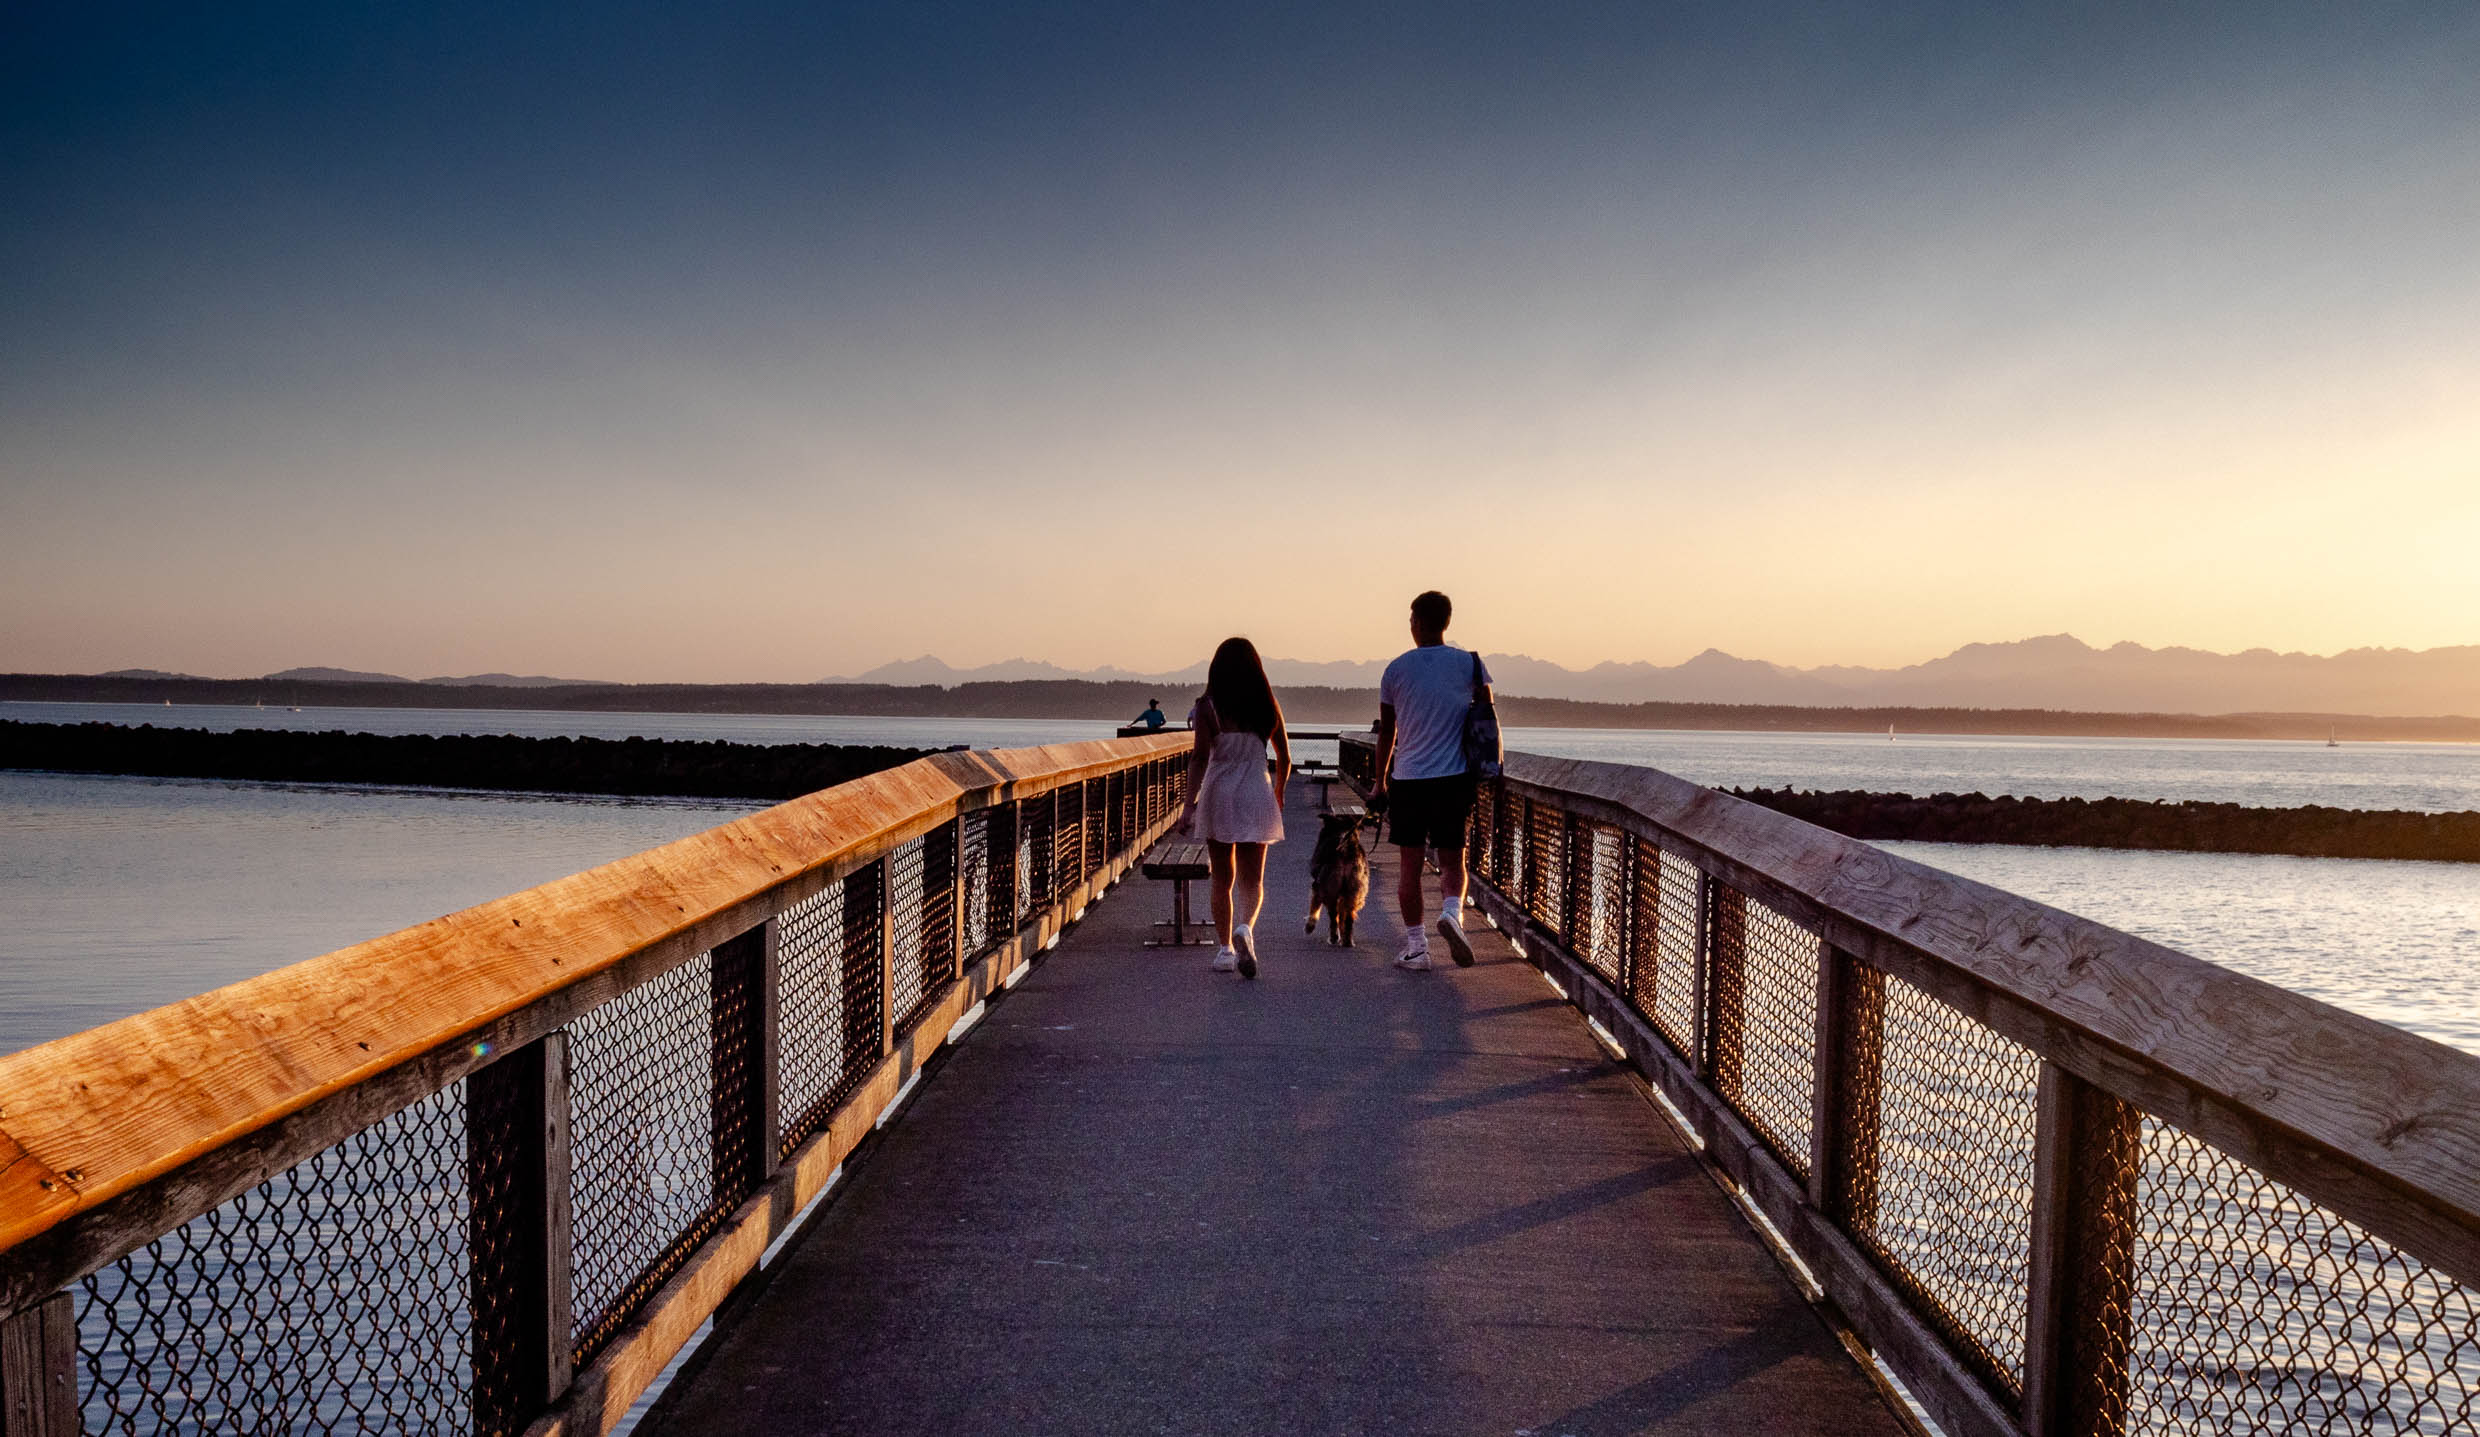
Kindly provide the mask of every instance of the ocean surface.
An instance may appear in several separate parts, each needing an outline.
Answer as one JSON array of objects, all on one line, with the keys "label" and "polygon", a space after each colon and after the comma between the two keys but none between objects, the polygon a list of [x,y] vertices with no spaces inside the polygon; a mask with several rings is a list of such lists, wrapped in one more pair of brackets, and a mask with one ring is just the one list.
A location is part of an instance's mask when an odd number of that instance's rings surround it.
[{"label": "ocean surface", "polygon": [[[631,801],[412,789],[0,773],[0,1050],[6,1052],[290,963],[712,826],[760,805],[719,801]],[[1897,843],[1907,856],[2037,898],[2436,1039],[2480,1053],[2480,865]],[[1846,735],[1523,729],[1508,733],[1511,748],[1656,766],[1710,784],[2127,797],[2447,810],[2480,808],[2480,747],[2411,744],[2319,745],[2217,741]],[[489,733],[997,747],[1108,737],[1113,725],[1094,721],[336,709],[0,704],[0,717],[53,722],[140,722],[225,729],[260,726],[394,733]]]},{"label": "ocean surface", "polygon": [[[2257,805],[2441,811],[2480,810],[2480,745],[2396,743],[2326,744],[2264,741],[1929,735],[1828,734],[1509,727],[1504,734],[1509,749],[1658,767],[1708,785],[2062,797],[2202,800]],[[58,723],[103,722],[207,729],[270,728],[395,734],[500,734],[618,738],[637,736],[766,744],[793,742],[1001,748],[1111,737],[1115,724],[1096,720],[994,719],[346,708],[258,709],[245,706],[0,703],[0,719]],[[1333,743],[1303,743],[1300,756],[1332,759]]]}]

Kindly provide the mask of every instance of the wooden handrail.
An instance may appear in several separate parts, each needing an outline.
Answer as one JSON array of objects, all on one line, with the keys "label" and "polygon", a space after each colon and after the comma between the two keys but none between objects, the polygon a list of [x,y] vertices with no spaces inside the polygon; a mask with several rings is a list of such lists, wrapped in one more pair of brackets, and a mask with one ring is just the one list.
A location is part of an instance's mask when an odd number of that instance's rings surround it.
[{"label": "wooden handrail", "polygon": [[1614,826],[1701,849],[1725,878],[1815,926],[1828,942],[1877,961],[2087,1080],[2168,1119],[2408,1247],[2460,1280],[2480,1286],[2480,1058],[2035,901],[1953,875],[1647,767],[1511,753],[1504,766],[1511,793],[1534,793]]},{"label": "wooden handrail", "polygon": [[[1994,1437],[2053,1437],[2124,1430],[2131,1309],[2109,1295],[2134,1281],[2148,1119],[2189,1136],[2298,1195],[2268,1199],[2248,1185],[2217,1200],[2317,1204],[2371,1234],[2369,1261],[2480,1289],[2480,1058],[1649,768],[1511,753],[1473,837],[1477,903],[1656,1087],[1711,1160],[1802,1263],[1860,1337],[1945,1430]],[[2020,1309],[2021,1369],[2011,1371],[1899,1254],[1888,1256],[1878,1223],[1887,978],[1899,979],[1960,1021],[1999,1035],[2036,1060],[2037,1080],[1999,1120],[2029,1134],[2033,1190],[2018,1208],[1999,1194],[1954,1194],[1929,1242],[1970,1244],[1974,1227],[2021,1225],[2028,1265]],[[1745,1003],[1751,914],[1762,905],[1814,943],[1814,993],[1764,1018],[1772,1074],[1808,1088],[1806,1115],[1753,1105],[1745,1072],[1755,1019]],[[1649,910],[1641,888],[1650,857],[1693,870],[1692,892],[1673,896],[1666,876]],[[1686,1011],[1648,1007],[1645,962],[1664,984],[1687,982]],[[1344,738],[1339,766],[1363,780],[1375,755],[1368,739]],[[1912,1099],[1935,1102],[1936,1077],[1913,1076]],[[2394,1364],[2380,1378],[2418,1388],[2418,1373]],[[1693,939],[1670,927],[1685,902]],[[2317,1276],[2276,1255],[2303,1287]]]},{"label": "wooden handrail", "polygon": [[791,888],[810,892],[960,813],[1079,782],[1186,746],[1186,735],[939,754],[779,805],[703,833],[201,995],[0,1058],[0,1254],[218,1149],[234,1146],[314,1104],[427,1061],[457,1067],[452,1049],[507,1016],[594,984],[628,959],[661,948],[699,949],[745,930]]}]

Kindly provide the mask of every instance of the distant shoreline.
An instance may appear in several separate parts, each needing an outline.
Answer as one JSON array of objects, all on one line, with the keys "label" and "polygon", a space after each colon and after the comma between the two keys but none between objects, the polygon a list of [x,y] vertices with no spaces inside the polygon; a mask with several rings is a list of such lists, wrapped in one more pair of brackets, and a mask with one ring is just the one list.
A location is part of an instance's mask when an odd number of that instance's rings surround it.
[{"label": "distant shoreline", "polygon": [[[0,701],[247,706],[497,710],[1124,721],[1158,696],[1178,710],[1181,691],[1159,683],[1056,680],[966,683],[952,687],[865,684],[739,685],[602,684],[523,687],[386,682],[215,680],[0,674]],[[2017,736],[2230,739],[2301,741],[2480,743],[2480,717],[2241,713],[2214,715],[2086,712],[2069,710],[1887,707],[1843,708],[1661,702],[1627,704],[1506,696],[1498,700],[1502,723],[1516,727],[1834,733],[1898,733]],[[1280,694],[1295,725],[1366,727],[1377,714],[1375,690],[1287,686]]]},{"label": "distant shoreline", "polygon": [[[906,762],[927,750],[881,746],[555,737],[395,735],[278,729],[210,730],[100,723],[50,724],[0,720],[0,768],[49,772],[271,782],[314,782],[597,796],[785,800]],[[2083,798],[2055,799],[1733,787],[1724,792],[1859,839],[2480,862],[2480,812],[2442,813]]]}]

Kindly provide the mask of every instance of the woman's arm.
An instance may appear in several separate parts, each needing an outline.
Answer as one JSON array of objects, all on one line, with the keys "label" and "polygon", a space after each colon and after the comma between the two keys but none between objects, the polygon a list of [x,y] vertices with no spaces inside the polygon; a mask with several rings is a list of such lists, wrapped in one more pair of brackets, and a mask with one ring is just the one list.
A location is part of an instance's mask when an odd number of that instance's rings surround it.
[{"label": "woman's arm", "polygon": [[1211,705],[1201,701],[1194,710],[1192,720],[1193,740],[1189,759],[1183,806],[1175,827],[1185,832],[1196,810],[1200,788],[1205,775],[1216,729]]},{"label": "woman's arm", "polygon": [[1293,766],[1287,727],[1278,699],[1274,704],[1274,724],[1270,736],[1275,750],[1276,766],[1272,776],[1272,788],[1279,810]]}]

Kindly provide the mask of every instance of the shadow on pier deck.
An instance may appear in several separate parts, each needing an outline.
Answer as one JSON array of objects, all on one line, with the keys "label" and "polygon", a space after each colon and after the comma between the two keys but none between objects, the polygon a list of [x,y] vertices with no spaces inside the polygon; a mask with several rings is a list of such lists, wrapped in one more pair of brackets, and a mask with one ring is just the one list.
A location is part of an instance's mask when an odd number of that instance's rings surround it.
[{"label": "shadow on pier deck", "polygon": [[692,1360],[639,1430],[651,1434],[771,1432],[1387,1433],[1900,1432],[1877,1390],[1630,1073],[1605,1055],[1576,1011],[1475,917],[1477,965],[1409,975],[1392,968],[1394,849],[1383,849],[1356,950],[1333,949],[1299,930],[1315,811],[1301,783],[1287,815],[1294,840],[1272,850],[1258,982],[1206,972],[1209,949],[1147,950],[1139,942],[1168,903],[1164,888],[1131,879],[1112,892],[942,1062]]}]

